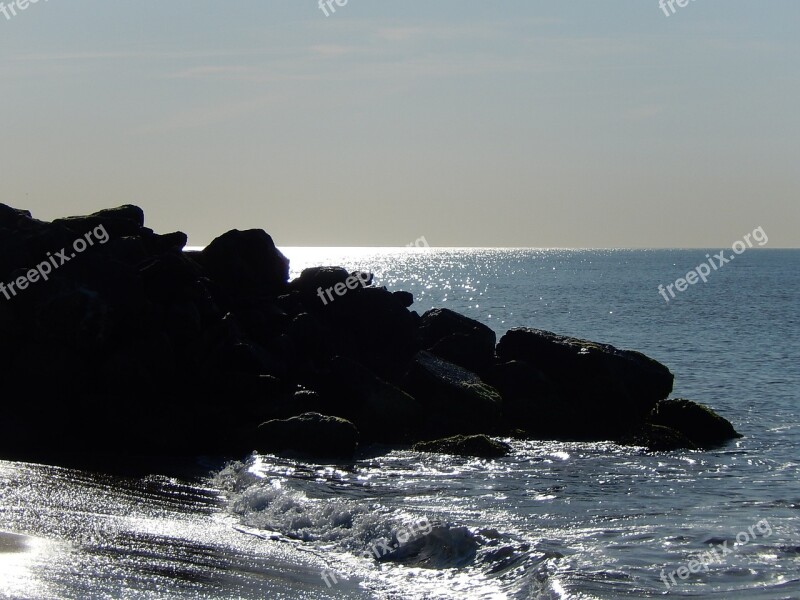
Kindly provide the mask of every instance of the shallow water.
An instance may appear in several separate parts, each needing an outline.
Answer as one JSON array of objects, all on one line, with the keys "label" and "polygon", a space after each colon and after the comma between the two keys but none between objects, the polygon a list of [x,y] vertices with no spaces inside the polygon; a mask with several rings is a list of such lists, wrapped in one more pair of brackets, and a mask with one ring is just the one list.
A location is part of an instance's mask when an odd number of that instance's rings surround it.
[{"label": "shallow water", "polygon": [[[416,293],[416,311],[442,305],[483,320],[500,333],[513,326],[528,325],[640,350],[667,364],[676,375],[675,394],[711,404],[746,436],[717,451],[650,453],[611,444],[512,442],[514,455],[496,462],[373,448],[359,460],[326,466],[271,456],[242,457],[242,463],[207,465],[208,477],[114,477],[83,471],[10,462],[0,462],[0,593],[3,598],[643,598],[661,596],[722,598],[800,598],[800,442],[797,298],[800,291],[800,251],[749,251],[668,303],[656,291],[704,261],[704,250],[658,251],[285,249],[295,273],[313,264],[342,264],[349,268],[372,268],[379,283]],[[691,565],[697,571],[682,578],[677,570]],[[393,532],[406,542],[394,550]],[[698,563],[689,562],[701,552],[712,552]],[[165,467],[152,473],[182,471]]]}]

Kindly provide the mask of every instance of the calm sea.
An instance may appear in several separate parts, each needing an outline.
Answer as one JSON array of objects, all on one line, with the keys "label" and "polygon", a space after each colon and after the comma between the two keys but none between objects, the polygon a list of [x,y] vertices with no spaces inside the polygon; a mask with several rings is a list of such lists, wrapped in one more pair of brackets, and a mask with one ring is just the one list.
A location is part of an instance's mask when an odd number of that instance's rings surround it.
[{"label": "calm sea", "polygon": [[[800,251],[752,249],[667,302],[657,291],[707,260],[716,250],[612,250],[284,248],[295,276],[306,266],[327,264],[374,271],[378,284],[414,292],[416,311],[445,306],[487,323],[500,334],[514,326],[531,326],[642,351],[668,365],[676,376],[674,396],[705,402],[731,421],[745,437],[715,451],[655,453],[603,443],[513,442],[515,453],[504,460],[488,461],[376,449],[356,462],[323,465],[259,455],[228,466],[208,461],[207,476],[166,477],[173,467],[154,466],[151,476],[124,478],[47,466],[0,461],[0,598],[348,598],[415,599],[498,598],[669,598],[800,599],[800,326]],[[413,530],[430,533],[401,547],[397,560],[385,560],[382,541]],[[234,408],[236,399],[219,399]]]}]

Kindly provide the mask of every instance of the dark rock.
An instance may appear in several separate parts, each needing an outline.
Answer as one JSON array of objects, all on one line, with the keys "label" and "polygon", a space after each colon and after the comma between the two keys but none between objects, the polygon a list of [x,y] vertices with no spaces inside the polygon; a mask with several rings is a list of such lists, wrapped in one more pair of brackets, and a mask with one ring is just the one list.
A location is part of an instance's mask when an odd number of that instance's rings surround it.
[{"label": "dark rock", "polygon": [[414,302],[414,298],[412,293],[405,291],[393,291],[393,297],[405,308],[412,306]]},{"label": "dark rock", "polygon": [[[521,361],[537,371],[536,377],[545,380],[564,410],[551,416],[561,422],[565,431],[573,431],[576,438],[597,439],[612,439],[624,433],[643,420],[659,400],[666,398],[672,389],[673,375],[665,366],[639,352],[620,350],[610,345],[557,335],[550,332],[533,329],[520,328],[510,330],[500,341],[497,348],[498,357],[503,361]],[[530,401],[535,402],[542,391],[540,385],[531,394]]]},{"label": "dark rock", "polygon": [[706,447],[738,436],[727,421],[688,401],[664,401],[672,387],[672,373],[642,354],[535,330],[511,330],[495,348],[496,335],[488,326],[443,308],[422,315],[409,310],[414,296],[373,285],[371,273],[349,273],[341,267],[312,267],[288,284],[288,262],[264,230],[228,231],[200,252],[184,250],[188,238],[181,232],[158,235],[145,226],[142,209],[129,205],[50,223],[34,219],[29,212],[0,205],[0,282],[11,282],[64,248],[69,256],[74,240],[91,232],[94,242],[49,274],[0,302],[0,378],[7,398],[33,398],[35,402],[7,402],[0,423],[0,458],[11,453],[25,459],[57,460],[66,453],[84,451],[95,455],[237,453],[253,449],[293,449],[317,454],[351,455],[359,439],[392,444],[464,434],[522,433],[543,438],[578,439],[624,439],[658,449],[690,444]]},{"label": "dark rock", "polygon": [[264,296],[276,296],[286,292],[289,270],[289,261],[276,247],[271,237],[264,230],[252,229],[243,231],[231,230],[211,242],[202,252],[199,259],[210,275],[236,299]]},{"label": "dark rock", "polygon": [[582,383],[582,388],[595,389],[600,386],[608,386],[614,391],[623,390],[628,396],[638,398],[640,402],[654,405],[658,401],[666,398],[672,390],[673,375],[664,365],[638,352],[618,349],[610,345],[557,335],[546,331],[527,328],[516,328],[511,330],[501,339],[497,349],[498,355],[503,360],[523,360],[552,376],[572,377],[576,374],[591,379]]},{"label": "dark rock", "polygon": [[495,389],[485,383],[475,374],[424,351],[415,356],[404,379],[402,387],[417,399],[430,413],[430,418],[427,424],[431,434],[436,436],[458,434],[491,433],[498,424],[501,415],[502,399]]},{"label": "dark rock", "polygon": [[427,419],[427,414],[422,405],[410,395],[376,375],[359,363],[351,359],[339,356],[331,361],[332,379],[326,393],[330,398],[335,398],[335,406],[357,426],[362,436],[362,440],[385,443],[403,443],[419,438]]},{"label": "dark rock", "polygon": [[171,251],[182,251],[188,241],[188,236],[184,233],[179,231],[167,234],[147,236],[143,238],[147,248],[147,251],[151,254],[159,254]]},{"label": "dark rock", "polygon": [[220,377],[208,382],[207,386],[211,388],[211,399],[226,396],[236,399],[236,411],[241,413],[242,425],[248,425],[252,428],[252,423],[261,423],[272,419],[289,417],[306,411],[291,412],[286,408],[292,405],[293,392],[290,386],[278,378],[271,375],[255,375],[243,373],[229,373],[222,382]]},{"label": "dark rock", "polygon": [[474,564],[480,544],[475,534],[466,527],[453,527],[436,524],[428,534],[418,536],[396,547],[389,552],[376,557],[379,562],[390,562],[418,568],[440,569],[459,568]]},{"label": "dark rock", "polygon": [[[304,269],[299,277],[289,283],[289,289],[300,293],[304,301],[308,303],[310,309],[319,309],[336,300],[340,295],[333,292],[338,284],[340,291],[344,290],[351,291],[370,284],[372,280],[372,274],[364,274],[360,280],[356,273],[352,274],[342,267],[322,266]],[[347,289],[347,280],[351,280],[351,289]],[[331,296],[325,295],[325,290],[331,290]],[[356,281],[358,285],[352,282]]]},{"label": "dark rock", "polygon": [[295,362],[293,366],[296,377],[302,379],[312,372],[316,372],[324,363],[327,358],[336,353],[335,345],[338,339],[336,334],[318,315],[306,312],[302,312],[294,317],[289,324],[286,334],[295,349]]},{"label": "dark rock", "polygon": [[495,355],[496,334],[492,329],[481,323],[448,309],[436,308],[423,313],[419,327],[420,344],[422,348],[429,350],[434,354],[465,368],[480,373],[493,362]]},{"label": "dark rock", "polygon": [[61,225],[81,237],[90,231],[101,227],[109,237],[136,235],[142,232],[144,221],[144,214],[141,208],[133,205],[125,205],[115,208],[105,209],[86,216],[67,217],[53,221],[53,225]]},{"label": "dark rock", "polygon": [[323,411],[325,408],[324,402],[320,394],[315,391],[306,389],[301,387],[293,393],[291,400],[291,415],[295,415],[313,412]]},{"label": "dark rock", "polygon": [[94,213],[90,216],[104,221],[119,220],[126,220],[137,224],[139,228],[144,226],[144,212],[140,207],[133,205],[124,205],[114,208],[104,209]]},{"label": "dark rock", "polygon": [[432,346],[428,348],[429,352],[447,361],[455,364],[476,373],[484,374],[491,363],[491,357],[487,354],[479,352],[473,342],[473,338],[465,334],[457,333],[445,337]]},{"label": "dark rock", "polygon": [[[317,314],[321,321],[330,332],[328,340],[335,350],[335,354],[351,357],[364,365],[379,376],[389,381],[395,381],[401,377],[407,363],[414,354],[416,346],[415,318],[385,288],[365,287],[349,291],[323,307]],[[315,305],[322,305],[315,297]]]},{"label": "dark rock", "polygon": [[322,457],[347,458],[352,456],[358,444],[358,431],[352,423],[339,417],[322,415],[318,413],[306,413],[288,419],[268,421],[259,425],[256,440],[256,449],[263,452],[290,451]]},{"label": "dark rock", "polygon": [[486,458],[497,458],[507,456],[512,450],[508,444],[494,440],[485,435],[458,435],[447,438],[416,443],[413,447],[414,451],[450,454]]},{"label": "dark rock", "polygon": [[576,426],[581,416],[581,408],[577,402],[565,402],[562,390],[542,372],[523,361],[514,360],[496,365],[486,377],[487,382],[495,387],[503,398],[503,412],[505,421],[515,427],[520,427],[528,431],[530,435],[539,439],[580,438],[591,434],[593,428],[591,423],[588,431],[577,431]]},{"label": "dark rock", "polygon": [[650,416],[650,420],[653,424],[671,428],[686,437],[696,446],[702,448],[708,448],[720,445],[730,440],[742,437],[734,428],[732,424],[709,408],[685,399],[674,399],[659,402],[653,410]]},{"label": "dark rock", "polygon": [[655,451],[694,450],[698,447],[690,440],[680,432],[670,428],[650,423],[645,423],[620,439],[620,443],[624,445],[646,447],[648,450]]},{"label": "dark rock", "polygon": [[190,288],[200,279],[201,273],[194,262],[179,253],[168,253],[157,256],[142,263],[139,270],[145,289],[149,290],[151,298],[158,300],[172,299],[185,296]]},{"label": "dark rock", "polygon": [[17,226],[20,220],[24,219],[30,221],[32,216],[30,211],[14,208],[4,204],[0,203],[0,227],[10,227],[12,228]]}]

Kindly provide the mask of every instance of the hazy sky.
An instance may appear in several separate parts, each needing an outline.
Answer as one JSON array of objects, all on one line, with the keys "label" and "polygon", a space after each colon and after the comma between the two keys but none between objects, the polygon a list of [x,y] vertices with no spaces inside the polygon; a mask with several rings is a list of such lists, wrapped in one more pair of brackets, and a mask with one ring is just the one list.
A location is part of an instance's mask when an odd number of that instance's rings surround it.
[{"label": "hazy sky", "polygon": [[0,16],[0,200],[46,219],[132,202],[145,208],[148,225],[161,232],[182,229],[199,246],[230,228],[264,227],[280,245],[402,246],[423,235],[434,246],[725,247],[760,225],[769,234],[769,247],[800,246],[800,1],[696,0],[667,18],[655,0],[484,1],[454,0],[416,1],[350,0],[327,18],[314,0],[126,0],[41,0],[9,19]]}]

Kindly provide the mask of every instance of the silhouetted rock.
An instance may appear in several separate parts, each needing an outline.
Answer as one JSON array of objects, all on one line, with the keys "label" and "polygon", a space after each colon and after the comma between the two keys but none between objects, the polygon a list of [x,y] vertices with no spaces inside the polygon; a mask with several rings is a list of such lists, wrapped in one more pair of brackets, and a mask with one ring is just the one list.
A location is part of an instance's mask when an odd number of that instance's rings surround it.
[{"label": "silhouetted rock", "polygon": [[523,428],[532,436],[542,439],[580,437],[577,426],[582,417],[579,404],[575,402],[565,402],[561,389],[541,371],[522,361],[514,360],[497,364],[486,376],[486,381],[495,387],[503,398],[503,411],[505,420],[515,427]]},{"label": "silhouetted rock", "polygon": [[414,298],[412,293],[405,291],[393,291],[393,297],[405,308],[412,306],[414,302]]},{"label": "silhouetted rock", "polygon": [[109,236],[118,237],[140,234],[144,224],[144,214],[142,208],[132,205],[125,205],[115,208],[107,209],[85,216],[68,217],[54,220],[53,225],[62,225],[79,236],[83,235],[101,225]]},{"label": "silhouetted rock", "polygon": [[[556,421],[555,428],[559,431],[572,431],[575,438],[610,439],[627,431],[635,424],[642,421],[658,402],[668,396],[672,388],[673,375],[665,366],[639,352],[620,350],[612,346],[554,334],[546,331],[524,328],[511,329],[501,339],[496,350],[501,361],[521,361],[535,370],[537,379],[545,381],[563,409],[553,405],[554,412],[548,415]],[[542,396],[542,386],[537,385],[532,391],[528,401],[537,402]],[[517,398],[518,405],[523,398]]]},{"label": "silhouetted rock", "polygon": [[502,406],[502,399],[495,389],[485,383],[475,374],[424,351],[416,354],[403,381],[402,387],[411,394],[429,410],[429,418],[427,424],[429,436],[443,436],[461,433],[465,434],[492,433],[499,424]]},{"label": "silhouetted rock", "polygon": [[289,451],[321,457],[338,458],[347,458],[352,456],[358,444],[358,431],[353,424],[342,418],[314,413],[306,413],[283,420],[274,420],[263,423],[259,426],[255,442],[257,451],[272,452]]},{"label": "silhouetted rock", "polygon": [[370,285],[373,279],[373,275],[369,273],[362,273],[358,272],[350,273],[343,267],[321,266],[304,269],[299,277],[289,284],[289,289],[298,291],[306,303],[306,307],[312,310],[320,310],[329,303],[333,302],[338,298],[349,292]]},{"label": "silhouetted rock", "polygon": [[336,406],[343,412],[339,412],[352,420],[362,434],[362,441],[371,441],[383,443],[400,443],[418,439],[428,418],[428,414],[422,404],[405,392],[374,374],[367,368],[353,360],[345,357],[335,357],[331,362],[332,378],[326,392],[330,398],[338,398]]},{"label": "silhouetted rock", "polygon": [[419,330],[421,347],[438,356],[474,372],[480,373],[492,364],[495,356],[496,334],[492,329],[481,323],[450,310],[437,308],[428,311],[422,315]]},{"label": "silhouetted rock", "polygon": [[202,252],[200,258],[210,277],[215,280],[236,299],[249,298],[261,296],[276,296],[286,291],[289,269],[289,261],[276,247],[271,237],[263,230],[252,229],[243,231],[232,230],[213,240]]},{"label": "silhouetted rock", "polygon": [[441,439],[416,443],[412,448],[416,451],[449,454],[485,458],[497,458],[507,456],[512,450],[508,444],[494,440],[485,435],[458,435]]},{"label": "silhouetted rock", "polygon": [[[738,436],[729,423],[706,408],[684,400],[664,401],[672,387],[672,374],[662,365],[642,354],[532,329],[512,329],[495,345],[496,335],[489,327],[447,309],[434,309],[421,316],[411,310],[412,294],[374,286],[371,273],[350,272],[340,267],[313,267],[288,283],[288,262],[264,230],[228,231],[200,252],[183,250],[188,238],[182,231],[160,235],[145,227],[142,209],[129,205],[49,222],[37,220],[28,212],[0,204],[0,376],[5,400],[0,421],[0,457],[56,461],[67,452],[112,455],[219,454],[236,457],[252,449],[291,449],[321,455],[350,456],[358,439],[397,445],[446,436],[495,433],[561,439],[621,440],[654,448],[708,447]],[[30,275],[38,265],[53,265],[46,277]],[[487,444],[478,437],[463,444]]]},{"label": "silhouetted rock", "polygon": [[649,418],[653,424],[671,428],[684,436],[699,448],[708,448],[720,445],[730,440],[742,437],[734,428],[732,424],[709,408],[685,399],[674,399],[659,402],[653,410]]},{"label": "silhouetted rock", "polygon": [[[416,321],[413,315],[385,288],[359,286],[317,310],[317,316],[330,333],[327,338],[336,355],[347,356],[356,360],[384,379],[395,381],[401,376],[407,362],[414,354],[416,347]],[[315,297],[315,305],[320,306],[319,299]]]}]

